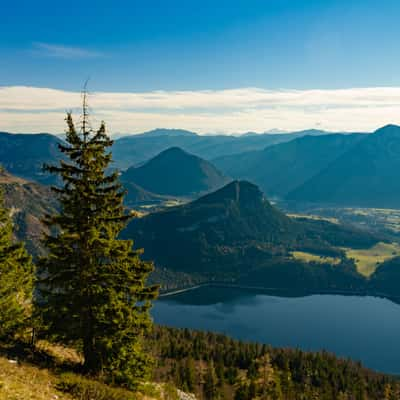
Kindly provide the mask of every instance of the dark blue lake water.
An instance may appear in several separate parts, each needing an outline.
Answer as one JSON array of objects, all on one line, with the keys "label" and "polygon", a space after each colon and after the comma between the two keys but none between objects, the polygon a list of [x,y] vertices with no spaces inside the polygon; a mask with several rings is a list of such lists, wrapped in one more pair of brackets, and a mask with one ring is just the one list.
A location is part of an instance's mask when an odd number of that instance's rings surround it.
[{"label": "dark blue lake water", "polygon": [[400,374],[400,305],[383,298],[334,295],[313,295],[302,297],[280,297],[243,290],[211,287],[204,287],[198,289],[163,298],[157,301],[152,311],[155,322],[163,325],[221,332],[242,340],[255,341],[270,344],[277,347],[295,347],[307,350],[327,350],[338,355],[362,361],[365,366],[384,372]]}]

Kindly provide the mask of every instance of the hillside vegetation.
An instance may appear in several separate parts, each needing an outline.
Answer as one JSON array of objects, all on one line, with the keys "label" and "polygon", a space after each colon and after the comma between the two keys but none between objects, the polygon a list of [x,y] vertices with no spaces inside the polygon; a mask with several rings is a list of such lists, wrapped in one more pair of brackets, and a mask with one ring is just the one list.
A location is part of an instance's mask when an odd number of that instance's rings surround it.
[{"label": "hillside vegetation", "polygon": [[190,393],[194,393],[197,399],[211,400],[222,398],[240,400],[281,400],[292,399],[351,400],[355,399],[372,400],[397,400],[400,393],[400,383],[392,377],[365,369],[359,363],[338,358],[326,352],[311,353],[298,350],[280,349],[261,344],[241,342],[220,334],[156,326],[148,341],[147,347],[154,357],[155,365],[152,380],[134,392],[85,377],[78,372],[81,360],[78,353],[72,348],[40,341],[35,351],[20,346],[16,349],[0,347],[0,400],[149,400],[153,399],[178,400],[196,400]]},{"label": "hillside vegetation", "polygon": [[[198,281],[219,280],[266,287],[293,288],[307,290],[330,289],[360,289],[364,284],[363,277],[357,273],[354,262],[346,258],[342,247],[346,245],[355,248],[369,248],[378,242],[377,238],[365,232],[322,220],[313,220],[306,218],[289,218],[269,203],[257,186],[245,181],[235,181],[216,191],[188,204],[151,214],[132,221],[123,233],[123,237],[135,239],[138,246],[145,248],[145,257],[154,260],[159,268],[192,275]],[[325,263],[314,262],[316,260],[293,258],[293,251],[311,254],[317,257],[325,257]],[[178,274],[176,285],[181,284]],[[331,259],[335,259],[335,263],[327,263]]]}]

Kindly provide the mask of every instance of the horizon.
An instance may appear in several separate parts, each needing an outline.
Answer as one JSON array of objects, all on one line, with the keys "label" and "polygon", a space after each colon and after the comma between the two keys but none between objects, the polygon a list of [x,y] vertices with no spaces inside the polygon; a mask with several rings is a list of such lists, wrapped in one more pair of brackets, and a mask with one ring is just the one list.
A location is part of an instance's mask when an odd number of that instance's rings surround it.
[{"label": "horizon", "polygon": [[[218,90],[185,91],[117,92],[89,92],[89,103],[93,127],[104,120],[112,136],[117,137],[143,133],[157,129],[182,129],[202,135],[240,135],[248,133],[265,133],[276,134],[314,129],[329,132],[339,132],[348,133],[355,132],[368,133],[390,124],[400,124],[400,117],[397,117],[400,106],[400,87],[363,88],[300,90],[269,90],[257,88],[249,88]],[[79,119],[80,113],[82,92],[22,86],[0,86],[0,131],[14,133],[44,133],[61,134],[64,130],[64,120],[66,112],[70,111]]]}]

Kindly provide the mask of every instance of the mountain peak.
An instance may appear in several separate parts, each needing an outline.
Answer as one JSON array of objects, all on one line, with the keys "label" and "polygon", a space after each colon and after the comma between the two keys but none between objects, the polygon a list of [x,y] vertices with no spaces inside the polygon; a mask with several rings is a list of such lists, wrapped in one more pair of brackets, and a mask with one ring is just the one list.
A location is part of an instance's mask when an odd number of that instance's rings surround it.
[{"label": "mountain peak", "polygon": [[221,202],[232,201],[236,203],[240,203],[241,205],[248,204],[258,204],[262,202],[264,198],[263,194],[259,187],[247,181],[243,180],[236,180],[229,183],[220,189],[201,198],[196,201],[203,203],[217,203]]},{"label": "mountain peak", "polygon": [[389,124],[380,128],[374,132],[374,135],[378,135],[393,136],[400,137],[400,126],[393,124]]},{"label": "mountain peak", "polygon": [[182,129],[174,129],[159,128],[146,132],[136,136],[148,136],[152,137],[161,136],[171,136],[169,137],[178,136],[198,136],[196,133]]},{"label": "mountain peak", "polygon": [[187,152],[181,148],[177,146],[172,146],[174,147],[170,147],[163,151],[159,153],[156,157],[165,156],[180,156],[193,157],[200,158]]},{"label": "mountain peak", "polygon": [[172,147],[165,150],[139,167],[131,167],[121,175],[121,180],[125,182],[133,182],[150,192],[164,195],[177,196],[191,196],[194,194],[202,193],[217,189],[227,182],[227,178],[214,167],[211,163],[185,151],[178,147]]}]

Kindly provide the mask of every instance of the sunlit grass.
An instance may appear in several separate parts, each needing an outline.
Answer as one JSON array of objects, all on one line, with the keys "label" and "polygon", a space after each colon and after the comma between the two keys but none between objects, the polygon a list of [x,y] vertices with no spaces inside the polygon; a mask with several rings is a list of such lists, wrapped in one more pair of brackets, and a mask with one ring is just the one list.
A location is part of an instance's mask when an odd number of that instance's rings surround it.
[{"label": "sunlit grass", "polygon": [[327,256],[316,255],[311,253],[299,251],[293,251],[291,254],[294,258],[300,260],[304,262],[313,262],[323,264],[327,264],[336,265],[340,263],[340,258],[336,258]]},{"label": "sunlit grass", "polygon": [[0,400],[49,400],[53,399],[64,400],[72,400],[70,396],[60,392],[55,387],[58,379],[49,371],[25,364],[19,364],[0,356]]},{"label": "sunlit grass", "polygon": [[339,220],[337,218],[320,216],[317,215],[305,214],[289,213],[286,215],[292,218],[303,218],[320,221],[325,221],[330,222],[335,224],[339,224]]},{"label": "sunlit grass", "polygon": [[380,242],[375,245],[369,249],[353,249],[345,248],[346,256],[350,259],[354,259],[358,272],[363,275],[367,277],[374,273],[380,263],[400,255],[400,245],[397,243],[386,243]]}]

